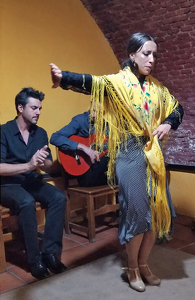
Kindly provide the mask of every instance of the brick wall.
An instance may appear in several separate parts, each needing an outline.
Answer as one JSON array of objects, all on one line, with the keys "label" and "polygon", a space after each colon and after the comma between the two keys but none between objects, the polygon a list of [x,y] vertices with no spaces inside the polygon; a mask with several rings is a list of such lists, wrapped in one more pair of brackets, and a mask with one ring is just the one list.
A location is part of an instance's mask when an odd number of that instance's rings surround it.
[{"label": "brick wall", "polygon": [[156,37],[159,46],[158,55],[158,63],[155,71],[155,75],[170,91],[179,101],[183,106],[185,110],[185,115],[182,124],[176,132],[172,132],[164,151],[166,162],[191,165],[195,165],[195,95],[194,91],[195,69],[195,0],[141,0],[137,1],[131,0],[80,0],[95,20],[109,42],[114,52],[120,63],[126,58],[126,45],[129,37],[133,32],[140,31],[145,31],[150,33]]}]

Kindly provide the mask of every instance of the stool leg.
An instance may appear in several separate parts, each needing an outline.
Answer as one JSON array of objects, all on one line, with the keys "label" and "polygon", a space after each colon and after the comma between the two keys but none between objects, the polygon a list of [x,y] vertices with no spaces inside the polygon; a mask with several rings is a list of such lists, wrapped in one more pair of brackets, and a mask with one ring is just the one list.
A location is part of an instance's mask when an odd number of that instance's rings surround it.
[{"label": "stool leg", "polygon": [[0,217],[0,273],[5,272],[6,270],[6,261],[5,252],[4,241],[3,237],[2,222],[1,215]]},{"label": "stool leg", "polygon": [[95,242],[95,223],[94,206],[94,197],[90,195],[88,195],[87,199],[87,203],[88,219],[88,237],[90,242]]},{"label": "stool leg", "polygon": [[71,232],[69,227],[70,219],[70,213],[71,215],[70,206],[70,200],[69,195],[65,195],[67,196],[66,203],[65,219],[65,230],[66,234],[70,234]]}]

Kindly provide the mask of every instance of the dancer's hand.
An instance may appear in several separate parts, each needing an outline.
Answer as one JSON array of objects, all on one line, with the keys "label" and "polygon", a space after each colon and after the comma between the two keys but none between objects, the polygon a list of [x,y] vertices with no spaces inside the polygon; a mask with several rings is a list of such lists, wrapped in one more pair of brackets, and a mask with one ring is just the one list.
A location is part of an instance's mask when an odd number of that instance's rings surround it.
[{"label": "dancer's hand", "polygon": [[62,77],[62,72],[55,64],[51,63],[50,65],[51,69],[51,75],[53,84],[52,88],[56,88],[60,85]]},{"label": "dancer's hand", "polygon": [[162,140],[168,135],[171,128],[171,125],[169,124],[162,124],[159,126],[158,127],[153,133],[153,137],[155,135],[157,135],[160,140]]}]

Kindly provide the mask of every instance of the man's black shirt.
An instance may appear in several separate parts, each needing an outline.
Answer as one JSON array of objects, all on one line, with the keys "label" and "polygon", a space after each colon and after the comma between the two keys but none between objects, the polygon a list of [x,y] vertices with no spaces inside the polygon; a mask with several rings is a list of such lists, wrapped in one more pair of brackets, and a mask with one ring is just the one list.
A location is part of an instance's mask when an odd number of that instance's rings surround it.
[{"label": "man's black shirt", "polygon": [[[1,163],[16,164],[28,163],[36,152],[44,146],[48,144],[48,139],[46,131],[42,128],[35,125],[30,126],[30,132],[28,141],[27,146],[24,141],[17,124],[16,119],[9,121],[5,124],[1,125],[0,130],[0,141]],[[11,176],[1,176],[1,185],[14,184],[20,184],[28,180],[34,179],[39,176],[35,170],[24,173]],[[52,160],[51,152],[49,148],[46,149],[49,153],[47,159]]]}]

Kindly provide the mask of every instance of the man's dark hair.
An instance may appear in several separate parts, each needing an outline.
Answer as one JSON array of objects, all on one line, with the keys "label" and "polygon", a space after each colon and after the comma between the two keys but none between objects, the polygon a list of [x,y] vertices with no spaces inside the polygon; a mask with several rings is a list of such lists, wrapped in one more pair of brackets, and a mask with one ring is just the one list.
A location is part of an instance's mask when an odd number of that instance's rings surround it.
[{"label": "man's dark hair", "polygon": [[152,41],[157,44],[157,43],[154,37],[149,34],[142,32],[135,32],[130,38],[128,42],[127,49],[128,58],[122,65],[123,69],[125,66],[129,66],[132,72],[136,75],[136,74],[138,70],[138,66],[133,63],[133,62],[129,56],[130,54],[135,53],[140,49],[142,48],[146,41]]},{"label": "man's dark hair", "polygon": [[15,105],[17,113],[19,112],[18,110],[18,106],[20,103],[23,107],[23,109],[28,102],[28,98],[31,97],[37,99],[41,101],[43,100],[45,95],[41,92],[30,87],[26,88],[24,88],[16,95],[15,100]]}]

